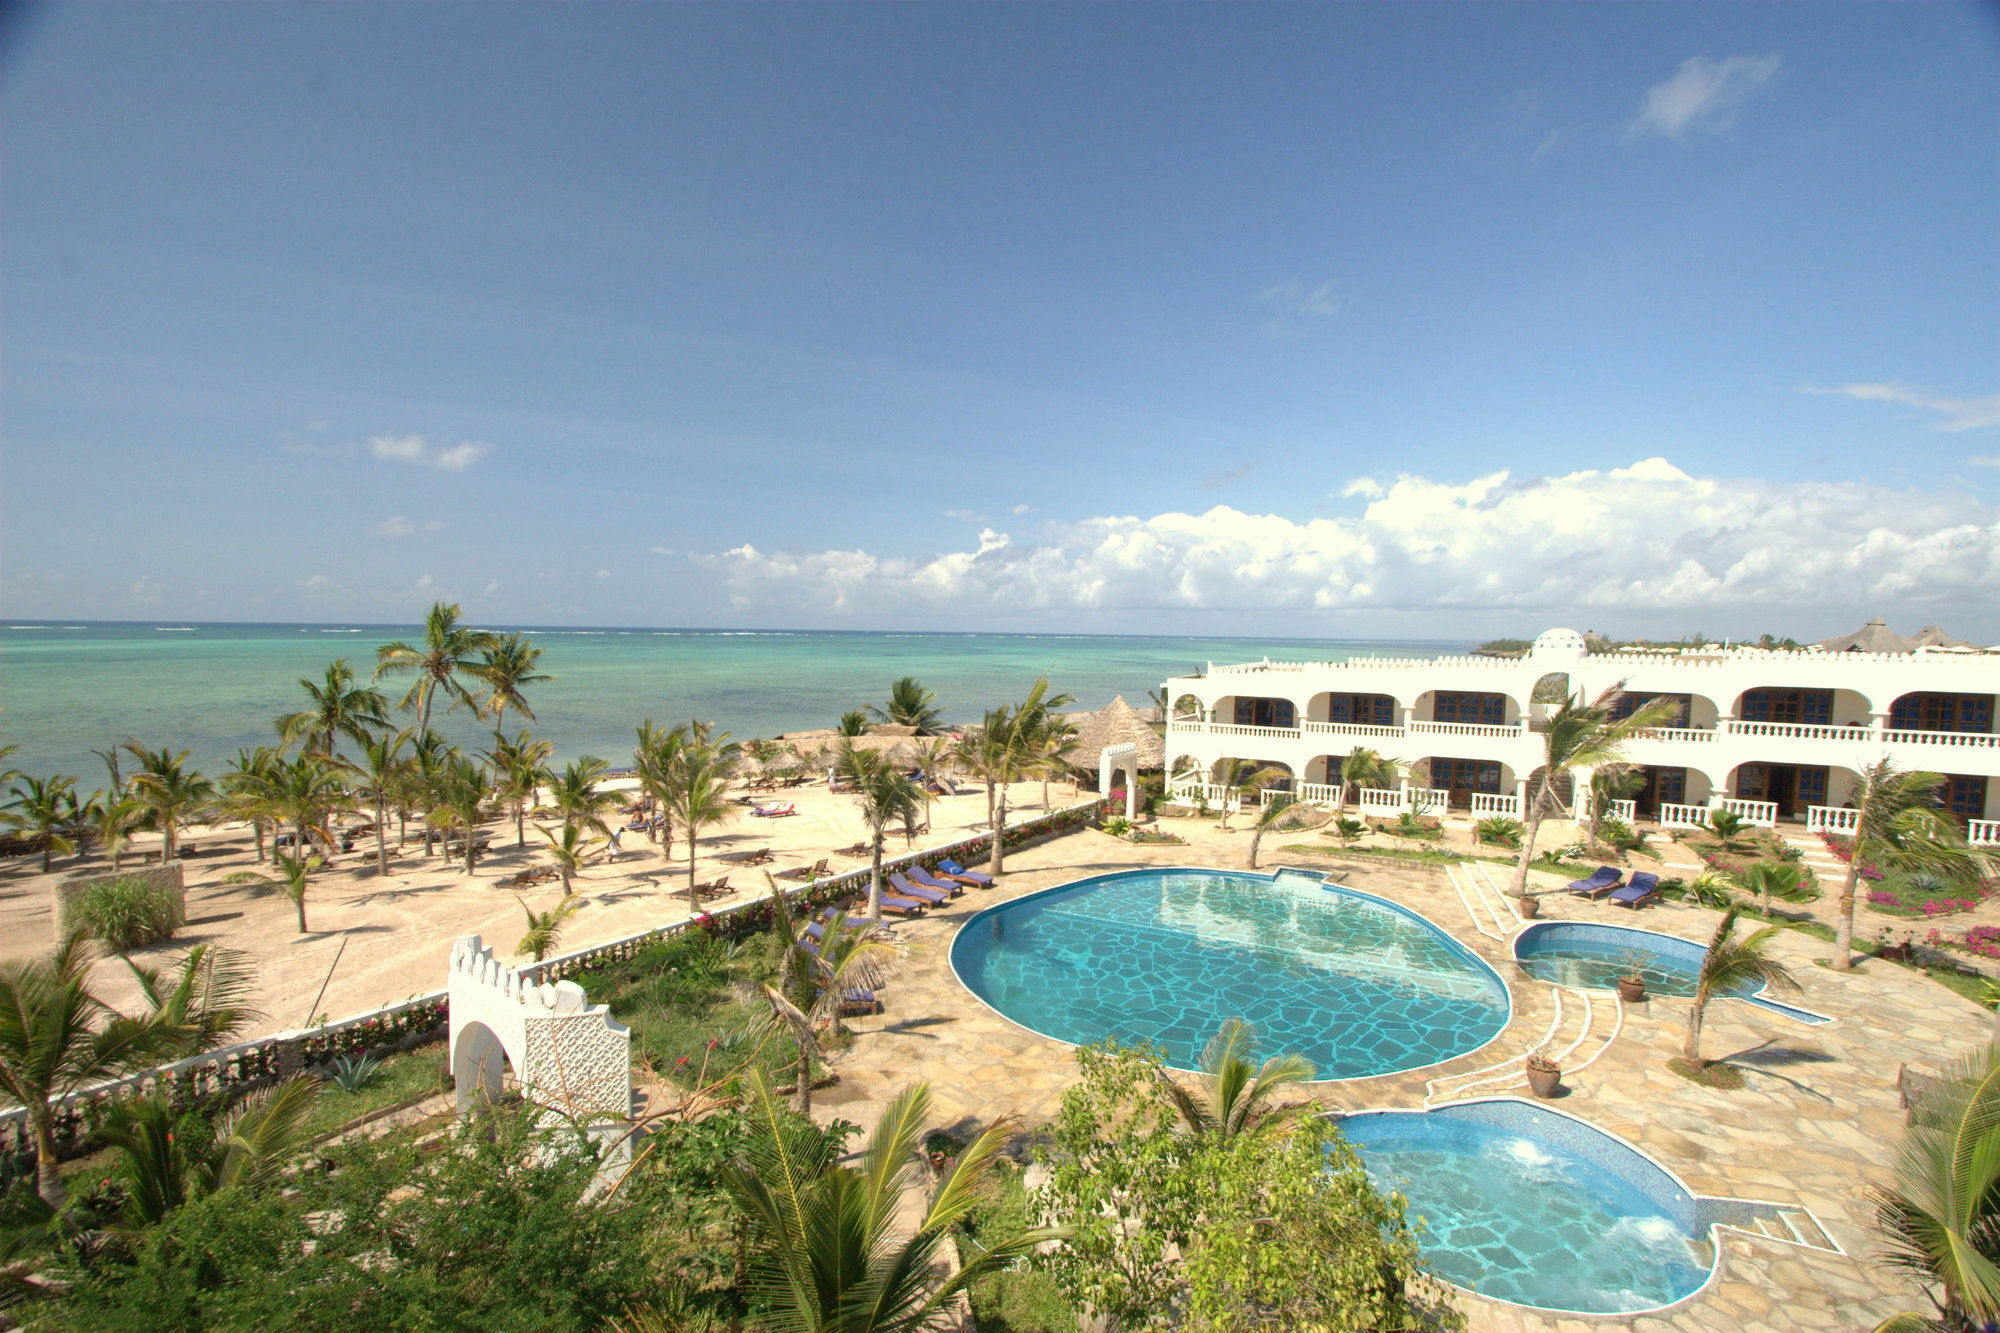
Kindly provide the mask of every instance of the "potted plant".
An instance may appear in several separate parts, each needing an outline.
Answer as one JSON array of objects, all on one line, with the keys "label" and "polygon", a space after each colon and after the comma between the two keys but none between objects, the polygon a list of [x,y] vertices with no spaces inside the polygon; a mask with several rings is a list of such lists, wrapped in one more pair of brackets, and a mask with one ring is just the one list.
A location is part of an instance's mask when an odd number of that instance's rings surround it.
[{"label": "potted plant", "polygon": [[1520,915],[1525,919],[1531,920],[1537,918],[1539,911],[1539,901],[1537,896],[1525,889],[1514,897],[1514,903]]},{"label": "potted plant", "polygon": [[1651,956],[1627,950],[1622,959],[1622,970],[1616,981],[1619,997],[1623,1003],[1634,1004],[1643,1000],[1646,994],[1643,967]]},{"label": "potted plant", "polygon": [[1525,1068],[1531,1091],[1538,1098],[1552,1098],[1560,1085],[1561,1070],[1558,1064],[1539,1054],[1529,1054],[1525,1060]]}]

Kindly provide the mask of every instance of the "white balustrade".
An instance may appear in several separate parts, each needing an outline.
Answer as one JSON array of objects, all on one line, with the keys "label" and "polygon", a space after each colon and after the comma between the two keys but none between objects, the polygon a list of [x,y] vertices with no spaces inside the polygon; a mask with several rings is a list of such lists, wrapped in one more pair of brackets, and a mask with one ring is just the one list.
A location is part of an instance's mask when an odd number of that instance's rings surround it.
[{"label": "white balustrade", "polygon": [[1969,820],[1967,824],[1967,834],[1968,842],[1976,846],[2000,846],[2000,820]]},{"label": "white balustrade", "polygon": [[1859,810],[1850,808],[1835,808],[1820,806],[1808,806],[1806,825],[1809,832],[1852,834],[1858,828]]},{"label": "white balustrade", "polygon": [[1449,790],[1445,789],[1412,787],[1408,789],[1411,811],[1417,815],[1432,814],[1442,815],[1447,811],[1449,800]]},{"label": "white balustrade", "polygon": [[1636,820],[1636,804],[1634,800],[1612,800],[1605,803],[1604,816],[1621,821],[1629,826]]},{"label": "white balustrade", "polygon": [[1476,793],[1471,793],[1471,813],[1476,818],[1494,816],[1521,817],[1521,799],[1518,794]]},{"label": "white balustrade", "polygon": [[1265,739],[1296,740],[1300,735],[1299,729],[1212,722],[1206,725],[1207,734]]},{"label": "white balustrade", "polygon": [[1775,827],[1777,816],[1777,805],[1772,802],[1734,798],[1723,798],[1717,803],[1721,808],[1737,815],[1747,824],[1757,827]]},{"label": "white balustrade", "polygon": [[1413,721],[1408,724],[1408,733],[1418,734],[1476,738],[1517,739],[1527,733],[1525,727],[1520,725],[1474,724],[1421,721]]},{"label": "white balustrade", "polygon": [[1399,739],[1407,735],[1404,727],[1315,721],[1306,721],[1301,724],[1300,731],[1307,735],[1338,736],[1365,739]]},{"label": "white balustrade", "polygon": [[1891,744],[1907,744],[1959,748],[2000,748],[2000,735],[1991,733],[1890,730],[1883,734],[1883,739]]},{"label": "white balustrade", "polygon": [[1374,789],[1362,787],[1357,789],[1356,804],[1363,813],[1386,814],[1399,813],[1409,808],[1408,789]]},{"label": "white balustrade", "polygon": [[1169,782],[1167,789],[1170,795],[1191,804],[1198,799],[1206,800],[1211,806],[1229,806],[1233,808],[1240,800],[1238,789],[1203,780],[1176,779]]},{"label": "white balustrade", "polygon": [[1290,792],[1283,792],[1273,789],[1260,792],[1260,806],[1267,807],[1281,795],[1287,795],[1299,803],[1332,807],[1338,803],[1339,785],[1295,782]]},{"label": "white balustrade", "polygon": [[1648,728],[1634,734],[1637,739],[1662,742],[1677,742],[1700,743],[1713,742],[1717,734],[1714,730],[1694,728]]},{"label": "white balustrade", "polygon": [[1867,727],[1733,720],[1721,724],[1729,735],[1739,736],[1802,740],[1828,740],[1849,743],[1868,742],[1877,738],[1872,729]]},{"label": "white balustrade", "polygon": [[1664,828],[1706,828],[1709,808],[1705,806],[1669,803],[1662,803],[1659,808],[1659,823]]}]

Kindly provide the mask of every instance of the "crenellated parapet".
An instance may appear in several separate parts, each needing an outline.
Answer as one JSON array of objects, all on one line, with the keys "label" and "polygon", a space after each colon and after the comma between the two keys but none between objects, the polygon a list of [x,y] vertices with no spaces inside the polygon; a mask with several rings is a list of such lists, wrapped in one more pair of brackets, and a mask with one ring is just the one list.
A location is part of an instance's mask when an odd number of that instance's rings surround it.
[{"label": "crenellated parapet", "polygon": [[577,1120],[626,1119],[631,1108],[630,1029],[612,1019],[604,1005],[590,1005],[583,989],[571,980],[536,985],[496,958],[477,935],[459,936],[449,960],[448,985],[450,1056],[461,1112],[471,1109],[476,1093],[499,1094],[505,1067],[510,1066],[524,1096]]}]

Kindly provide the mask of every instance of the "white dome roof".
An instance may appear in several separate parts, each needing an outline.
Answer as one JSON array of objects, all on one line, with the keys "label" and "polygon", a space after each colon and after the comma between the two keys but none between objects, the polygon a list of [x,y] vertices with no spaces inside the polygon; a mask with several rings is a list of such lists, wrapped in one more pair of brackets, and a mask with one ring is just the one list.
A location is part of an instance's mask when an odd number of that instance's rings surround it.
[{"label": "white dome roof", "polygon": [[1583,660],[1588,654],[1587,644],[1582,634],[1566,628],[1552,628],[1541,633],[1535,640],[1529,653],[1531,660],[1569,663]]}]

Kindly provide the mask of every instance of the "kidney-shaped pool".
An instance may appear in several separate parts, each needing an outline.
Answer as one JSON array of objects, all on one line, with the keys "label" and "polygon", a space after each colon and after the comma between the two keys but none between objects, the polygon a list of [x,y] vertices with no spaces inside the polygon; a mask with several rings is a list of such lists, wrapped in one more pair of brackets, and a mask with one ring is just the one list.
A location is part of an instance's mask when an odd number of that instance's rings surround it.
[{"label": "kidney-shaped pool", "polygon": [[1313,1062],[1322,1081],[1385,1074],[1427,1066],[1473,1051],[1499,1034],[1510,1014],[1509,994],[1497,973],[1476,955],[1414,912],[1369,895],[1325,885],[1315,876],[1286,870],[1268,874],[1178,868],[1114,873],[1076,881],[985,910],[968,920],[952,943],[951,963],[966,987],[1005,1017],[1046,1036],[1081,1046],[1107,1038],[1155,1043],[1175,1069],[1197,1069],[1202,1049],[1226,1020],[1239,1017],[1255,1027],[1259,1054],[1295,1053]]}]

